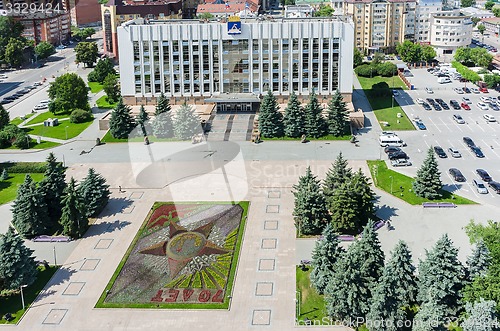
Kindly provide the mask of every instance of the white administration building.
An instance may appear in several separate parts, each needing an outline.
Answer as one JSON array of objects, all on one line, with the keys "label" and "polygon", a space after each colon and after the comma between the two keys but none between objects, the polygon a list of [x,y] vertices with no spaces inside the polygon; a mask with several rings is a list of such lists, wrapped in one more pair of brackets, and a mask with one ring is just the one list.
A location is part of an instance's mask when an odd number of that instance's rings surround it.
[{"label": "white administration building", "polygon": [[353,78],[353,23],[344,17],[323,19],[315,18],[285,18],[264,20],[229,17],[227,22],[188,20],[156,21],[146,23],[134,21],[128,22],[118,28],[121,92],[127,104],[154,104],[158,95],[162,92],[174,102],[217,103],[217,111],[257,111],[261,96],[270,90],[284,103],[292,90],[305,99],[313,89],[318,95],[326,98],[338,90],[343,94],[345,101],[351,101]]}]

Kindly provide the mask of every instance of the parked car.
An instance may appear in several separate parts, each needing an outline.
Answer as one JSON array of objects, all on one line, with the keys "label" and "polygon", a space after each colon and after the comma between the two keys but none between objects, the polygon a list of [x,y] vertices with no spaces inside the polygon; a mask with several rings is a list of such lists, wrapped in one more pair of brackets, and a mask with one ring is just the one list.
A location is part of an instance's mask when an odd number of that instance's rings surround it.
[{"label": "parked car", "polygon": [[411,166],[412,164],[409,160],[405,159],[393,159],[395,160],[391,160],[391,165],[395,167],[402,166]]},{"label": "parked car", "polygon": [[489,109],[488,105],[482,102],[478,102],[477,105],[479,109],[483,110],[487,110]]},{"label": "parked car", "polygon": [[483,117],[485,119],[489,122],[496,122],[496,118],[493,116],[489,114],[484,114]]},{"label": "parked car", "polygon": [[485,157],[482,151],[479,147],[475,146],[471,146],[470,148],[473,153],[474,153],[476,157],[480,158],[484,158]]},{"label": "parked car", "polygon": [[437,103],[433,103],[432,106],[436,111],[440,111],[442,110],[441,106]]},{"label": "parked car", "polygon": [[456,93],[461,94],[465,93],[464,92],[462,89],[458,88],[455,88],[453,89]]},{"label": "parked car", "polygon": [[465,124],[465,120],[459,115],[458,114],[454,114],[453,116],[453,120],[454,119],[456,123],[461,124]]},{"label": "parked car", "polygon": [[433,148],[435,152],[438,156],[440,158],[447,158],[447,156],[444,150],[439,146],[434,146]]},{"label": "parked car", "polygon": [[478,88],[472,87],[471,90],[472,93],[479,94],[480,92]]},{"label": "parked car", "polygon": [[462,87],[462,91],[465,93],[471,93],[470,89],[466,87]]},{"label": "parked car", "polygon": [[488,89],[485,87],[483,87],[479,89],[480,92],[485,93],[489,93]]},{"label": "parked car", "polygon": [[500,183],[494,181],[490,181],[488,184],[492,190],[493,189],[497,194],[500,194]]},{"label": "parked car", "polygon": [[466,180],[461,171],[456,168],[450,168],[449,171],[449,173],[455,181],[460,182],[465,182]]},{"label": "parked car", "polygon": [[469,137],[463,137],[463,140],[464,142],[469,148],[475,146],[475,144],[473,140]]},{"label": "parked car", "polygon": [[388,155],[389,160],[402,159],[409,159],[408,155],[404,152],[402,151],[398,151],[400,152],[390,153]]},{"label": "parked car", "polygon": [[394,90],[392,91],[394,96],[399,96],[400,95],[398,91],[399,90]]},{"label": "parked car", "polygon": [[486,170],[482,169],[476,169],[476,173],[480,176],[483,181],[488,182],[492,181],[492,177],[490,176]]},{"label": "parked car", "polygon": [[35,112],[37,110],[47,109],[48,108],[48,104],[47,104],[41,103],[43,104],[39,104],[34,107]]},{"label": "parked car", "polygon": [[482,96],[481,95],[480,100],[485,103],[490,103],[491,99],[490,97],[486,96]]},{"label": "parked car", "polygon": [[422,106],[425,110],[430,111],[432,109],[430,105],[429,104],[424,102],[422,105]]},{"label": "parked car", "polygon": [[398,152],[399,152],[403,150],[399,147],[393,146],[389,146],[384,148],[384,152],[387,154]]},{"label": "parked car", "polygon": [[425,125],[422,121],[423,120],[418,119],[420,120],[415,120],[415,124],[417,127],[418,128],[421,130],[426,130],[426,126]]},{"label": "parked car", "polygon": [[461,108],[459,103],[457,102],[459,101],[454,100],[450,100],[450,104],[452,108],[456,110],[460,110]]},{"label": "parked car", "polygon": [[7,104],[12,102],[13,100],[14,99],[9,99],[5,98],[1,100],[0,103],[1,104]]},{"label": "parked car", "polygon": [[484,183],[479,180],[473,179],[472,183],[473,185],[476,189],[478,193],[483,194],[487,194],[488,192],[488,190],[484,184]]},{"label": "parked car", "polygon": [[448,148],[448,150],[450,154],[453,158],[460,158],[462,156],[460,152],[456,149],[452,147]]},{"label": "parked car", "polygon": [[423,104],[425,102],[424,99],[421,98],[417,98],[416,101],[418,104]]},{"label": "parked car", "polygon": [[471,109],[469,105],[466,103],[464,101],[461,105],[461,107],[465,110],[469,110]]},{"label": "parked car", "polygon": [[472,101],[467,97],[463,97],[462,100],[464,103],[468,104],[472,104]]},{"label": "parked car", "polygon": [[489,106],[490,109],[494,111],[496,111],[500,110],[499,106],[498,105],[494,103],[490,103]]},{"label": "parked car", "polygon": [[432,94],[434,93],[432,88],[428,87],[426,87],[425,90],[427,93]]}]

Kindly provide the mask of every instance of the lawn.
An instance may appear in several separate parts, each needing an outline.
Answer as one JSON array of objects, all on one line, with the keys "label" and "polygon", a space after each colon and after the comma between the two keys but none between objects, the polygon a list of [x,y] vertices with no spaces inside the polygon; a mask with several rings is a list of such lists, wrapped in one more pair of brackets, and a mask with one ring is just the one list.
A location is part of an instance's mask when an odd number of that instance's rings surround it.
[{"label": "lawn", "polygon": [[[136,137],[133,137],[129,139],[120,139],[112,137],[112,136],[109,130],[107,132],[101,140],[101,141],[106,143],[135,142],[144,142],[144,137],[140,136]],[[177,141],[181,141],[181,140],[174,138],[157,138],[154,136],[148,136],[150,143],[155,142],[166,142]]]},{"label": "lawn", "polygon": [[[399,77],[386,77],[376,76],[372,78],[362,77],[357,76],[362,87],[379,122],[388,122],[388,127],[392,130],[415,130],[413,125],[395,99],[393,104],[391,96],[382,97],[371,87],[374,85],[380,83],[386,83],[389,89],[407,89],[407,88]],[[397,115],[399,113],[403,116],[398,119]]]},{"label": "lawn", "polygon": [[[307,137],[307,140],[310,141],[329,140],[348,140],[353,136],[350,134],[338,137],[337,137],[330,134],[328,135],[323,137],[317,138],[313,138]],[[300,138],[283,137],[277,138],[270,138],[262,137],[262,141],[268,140],[281,141],[279,140],[294,141],[299,141],[302,139]]]},{"label": "lawn", "polygon": [[117,103],[118,102],[113,103],[109,103],[107,100],[107,96],[105,95],[103,96],[101,96],[96,102],[98,108],[105,109],[112,109],[116,107]]},{"label": "lawn", "polygon": [[327,314],[323,295],[319,295],[310,283],[310,274],[312,270],[310,265],[305,272],[298,265],[296,268],[296,287],[298,303],[299,307],[296,310],[296,320],[298,325],[304,325],[304,321],[306,318],[312,322],[320,323],[324,317],[327,317]]},{"label": "lawn", "polygon": [[34,113],[30,113],[26,115],[25,114],[24,118],[17,117],[11,120],[10,123],[11,124],[16,125],[16,126],[20,124],[25,120],[28,118],[29,118],[34,115]]},{"label": "lawn", "polygon": [[90,126],[93,122],[91,121],[83,123],[72,123],[68,120],[61,123],[57,126],[53,127],[48,127],[41,125],[25,128],[26,131],[31,135],[36,135],[44,137],[49,137],[64,140],[73,138],[77,136]]},{"label": "lawn", "polygon": [[96,93],[100,92],[103,88],[103,85],[97,82],[88,82],[88,87],[89,85],[90,90],[92,93]]},{"label": "lawn", "polygon": [[[29,146],[29,149],[46,149],[56,147],[60,145],[61,144],[54,142],[44,141],[42,140],[38,145],[35,139],[31,139]],[[17,147],[13,146],[10,147],[6,149],[18,149]]]},{"label": "lawn", "polygon": [[[23,183],[25,179],[26,175],[25,173],[9,173],[9,178],[6,180],[0,180],[0,204],[4,204],[14,200],[16,198],[19,185]],[[44,175],[43,173],[31,173],[30,175],[36,183],[42,180]]]},{"label": "lawn", "polygon": [[[372,177],[373,177],[375,186],[389,193],[394,196],[399,198],[412,205],[418,205],[428,201],[430,200],[416,196],[412,190],[412,184],[415,179],[402,174],[387,168],[387,164],[383,161],[367,161]],[[445,190],[441,190],[442,199],[435,200],[441,202],[451,202],[457,204],[477,204],[475,202]]]},{"label": "lawn", "polygon": [[[20,293],[17,293],[9,296],[0,296],[0,324],[14,324],[18,323],[24,312],[22,309],[22,303]],[[49,268],[39,267],[39,273],[36,281],[30,286],[22,290],[23,292],[26,310],[29,307],[46,285],[57,270],[57,267],[51,266]],[[8,322],[2,317],[7,313],[11,313],[15,320]]]},{"label": "lawn", "polygon": [[25,124],[26,125],[30,125],[35,124],[42,123],[46,120],[50,118],[54,119],[55,118],[59,119],[60,120],[64,118],[69,118],[71,114],[67,113],[63,113],[55,115],[52,113],[48,111],[46,112],[40,113],[39,115],[35,117]]}]

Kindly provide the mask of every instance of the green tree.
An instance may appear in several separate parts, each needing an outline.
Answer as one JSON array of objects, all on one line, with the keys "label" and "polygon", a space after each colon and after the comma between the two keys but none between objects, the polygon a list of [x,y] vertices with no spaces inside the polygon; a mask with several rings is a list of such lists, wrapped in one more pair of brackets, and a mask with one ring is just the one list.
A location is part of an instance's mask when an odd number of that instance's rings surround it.
[{"label": "green tree", "polygon": [[46,221],[48,217],[47,212],[47,206],[43,198],[37,188],[30,175],[26,175],[25,181],[19,186],[16,199],[13,204],[12,211],[12,223],[15,227],[20,235],[25,238],[32,238],[41,234],[46,234],[47,227],[46,225]]},{"label": "green tree", "polygon": [[2,172],[0,177],[2,181],[8,180],[9,176],[9,174],[6,168],[4,168]]},{"label": "green tree", "polygon": [[493,6],[492,11],[495,16],[496,17],[500,17],[500,8],[496,7],[494,7]]},{"label": "green tree", "polygon": [[131,108],[123,103],[123,99],[120,98],[116,107],[112,112],[109,124],[110,130],[111,135],[115,138],[122,139],[127,139],[132,131],[136,126],[135,121],[131,113]]},{"label": "green tree", "polygon": [[147,136],[148,132],[149,131],[147,127],[149,126],[149,116],[145,109],[143,105],[142,106],[141,104],[139,113],[137,116],[135,121],[140,127],[143,135],[146,136]]},{"label": "green tree", "polygon": [[4,54],[5,60],[10,66],[15,67],[20,67],[24,61],[24,49],[26,45],[25,42],[19,39],[11,38],[7,44],[5,48],[5,52]]},{"label": "green tree", "polygon": [[59,218],[61,217],[62,199],[66,187],[65,176],[65,169],[57,160],[54,154],[50,153],[46,159],[47,165],[43,180],[40,183],[38,189],[47,207],[48,215],[48,220],[47,225],[50,230],[55,231],[58,225]]},{"label": "green tree", "polygon": [[23,241],[13,228],[9,227],[8,231],[4,234],[0,234],[0,289],[14,290],[19,288],[24,285],[30,285],[34,283],[38,274],[37,267],[34,257],[32,256],[33,251],[25,246]]},{"label": "green tree", "polygon": [[340,245],[340,241],[337,234],[334,231],[330,223],[328,224],[323,231],[321,240],[316,241],[314,249],[312,253],[312,270],[310,276],[311,283],[319,294],[323,294],[331,278],[334,271],[334,265],[340,258],[344,251]]},{"label": "green tree", "polygon": [[412,263],[412,255],[405,241],[399,240],[391,254],[391,258],[386,265],[391,266],[393,274],[393,283],[396,289],[397,297],[400,307],[408,307],[417,301],[417,278],[415,274],[415,268]]},{"label": "green tree", "polygon": [[355,68],[362,64],[363,62],[363,55],[361,51],[357,48],[354,48],[353,59],[353,67]]},{"label": "green tree", "polygon": [[157,100],[157,104],[155,110],[155,116],[152,125],[153,133],[156,137],[161,138],[168,138],[172,136],[173,127],[171,113],[171,107],[168,100],[162,92]]},{"label": "green tree", "polygon": [[383,53],[379,52],[375,52],[372,57],[372,59],[371,64],[375,66],[376,67],[380,64],[385,60],[385,55]]},{"label": "green tree", "polygon": [[426,62],[431,62],[436,56],[437,55],[435,50],[432,46],[428,45],[424,45],[423,47],[422,45],[422,52],[421,50],[422,56],[422,60]]},{"label": "green tree", "polygon": [[474,63],[477,66],[487,68],[491,62],[493,58],[493,55],[489,53],[486,49],[479,47],[475,47],[477,48],[471,48],[469,52],[470,57],[470,61]]},{"label": "green tree", "polygon": [[4,105],[0,105],[0,130],[3,130],[10,122],[10,117],[9,112],[7,112],[3,106]]},{"label": "green tree", "polygon": [[306,135],[310,137],[317,138],[325,136],[328,132],[328,127],[326,122],[322,114],[322,108],[319,102],[316,94],[313,89],[310,95],[309,99],[309,103],[305,106],[305,125]]},{"label": "green tree", "polygon": [[327,172],[322,188],[324,196],[328,200],[333,196],[333,192],[343,183],[350,181],[353,175],[352,170],[348,165],[347,159],[344,159],[342,152],[339,152],[338,156],[332,165]]},{"label": "green tree", "polygon": [[408,40],[406,40],[402,43],[396,46],[396,50],[399,55],[404,62],[411,63],[420,61],[421,57],[421,53],[422,49],[420,45],[412,42]]},{"label": "green tree", "polygon": [[105,79],[103,83],[103,89],[107,96],[107,98],[108,102],[112,103],[117,101],[120,97],[120,88],[118,84],[118,81],[115,75],[111,74],[109,74]]},{"label": "green tree", "polygon": [[426,300],[422,304],[414,319],[412,331],[446,331],[447,329],[444,324],[444,322],[447,316],[446,312],[446,308],[438,299],[439,295],[434,292],[438,291],[434,288],[430,290]]},{"label": "green tree", "polygon": [[329,133],[336,137],[343,136],[346,132],[347,127],[348,115],[347,107],[340,92],[336,91],[331,100],[328,106],[328,114],[327,121]]},{"label": "green tree", "polygon": [[489,249],[486,245],[483,240],[479,240],[476,244],[474,249],[471,254],[468,258],[466,262],[469,275],[471,279],[478,276],[484,276],[487,272],[492,260]]},{"label": "green tree", "polygon": [[191,138],[196,134],[201,133],[200,119],[198,115],[194,111],[191,106],[184,103],[179,109],[175,115],[173,122],[173,130],[175,138],[182,140],[186,140]]},{"label": "green tree", "polygon": [[365,77],[372,77],[377,75],[378,73],[377,69],[374,65],[368,64],[362,64],[355,68],[355,72],[358,76]]},{"label": "green tree", "polygon": [[475,1],[473,0],[461,0],[460,2],[460,6],[463,8],[468,7],[472,7],[475,3]]},{"label": "green tree", "polygon": [[441,174],[438,168],[438,166],[432,146],[431,146],[427,152],[427,156],[422,165],[418,170],[415,180],[412,184],[413,190],[416,195],[427,199],[436,199],[441,197],[440,191],[442,187],[442,184],[440,176]]},{"label": "green tree", "polygon": [[78,40],[81,41],[81,40],[85,40],[95,34],[95,29],[93,28],[87,28],[79,29],[78,27],[72,26],[71,28],[72,36]]},{"label": "green tree", "polygon": [[64,192],[64,197],[62,201],[62,215],[60,221],[60,223],[63,229],[63,234],[72,238],[75,239],[81,238],[85,233],[88,227],[88,221],[85,202],[82,197],[78,192],[75,179],[72,177]]},{"label": "green tree", "polygon": [[329,5],[325,5],[321,4],[318,10],[314,12],[314,17],[332,17],[335,10]]},{"label": "green tree", "polygon": [[98,48],[96,42],[81,42],[74,48],[76,55],[76,63],[83,63],[87,67],[92,67],[98,58]]},{"label": "green tree", "polygon": [[454,60],[461,63],[465,63],[470,61],[470,48],[466,47],[460,47],[456,49],[454,57]]},{"label": "green tree", "polygon": [[419,267],[418,298],[421,302],[427,303],[430,298],[438,304],[442,306],[447,316],[456,316],[461,306],[460,302],[461,296],[460,292],[464,286],[465,276],[464,268],[458,259],[458,249],[454,247],[453,243],[445,233],[436,243],[431,250],[426,252],[425,260],[420,261]]},{"label": "green tree", "polygon": [[263,137],[270,138],[281,137],[284,135],[284,131],[283,116],[279,111],[279,107],[276,98],[269,89],[269,91],[264,97],[261,103],[259,113],[258,124],[260,133]]},{"label": "green tree", "polygon": [[304,133],[305,119],[305,115],[300,103],[295,93],[292,90],[287,106],[285,110],[285,115],[283,120],[284,126],[284,134],[289,137],[296,138],[301,137]]},{"label": "green tree", "polygon": [[110,193],[109,186],[106,182],[106,179],[92,168],[89,168],[87,175],[78,186],[78,193],[86,204],[86,217],[97,217],[101,211],[105,208],[109,200]]},{"label": "green tree", "polygon": [[49,98],[53,101],[49,103],[49,110],[53,113],[62,112],[66,112],[77,108],[86,110],[90,110],[88,102],[88,87],[80,76],[74,73],[66,73],[56,78],[54,82],[50,83],[48,91]]},{"label": "green tree", "polygon": [[105,80],[110,74],[114,76],[116,76],[116,72],[112,60],[107,57],[98,60],[97,64],[96,65],[93,70],[89,73],[88,77],[88,81],[91,82],[98,82],[102,84]]},{"label": "green tree", "polygon": [[293,214],[296,228],[297,228],[300,234],[310,235],[311,234],[319,234],[330,220],[324,197],[321,192],[320,187],[320,181],[312,173],[310,167],[308,167],[304,176],[299,177],[299,183],[293,186],[294,202],[294,209]]},{"label": "green tree", "polygon": [[53,45],[45,41],[41,41],[35,48],[35,54],[37,55],[38,59],[43,59],[47,58],[51,55],[55,54],[57,52],[56,51]]},{"label": "green tree", "polygon": [[490,74],[485,74],[483,80],[486,84],[487,84],[488,88],[494,88],[500,84],[500,75],[496,74],[488,75]]},{"label": "green tree", "polygon": [[202,13],[198,15],[198,19],[203,20],[210,20],[214,18],[214,17],[211,13],[205,12],[206,13]]},{"label": "green tree", "polygon": [[397,67],[394,63],[390,62],[386,62],[379,64],[377,67],[377,73],[382,76],[385,77],[391,77],[396,75],[397,73]]},{"label": "green tree", "polygon": [[5,60],[5,49],[11,38],[23,40],[22,35],[24,28],[20,21],[15,20],[12,16],[0,16],[0,62],[7,63]]},{"label": "green tree", "polygon": [[485,300],[481,298],[480,302],[472,303],[466,303],[466,309],[467,317],[461,325],[463,331],[493,331],[498,330],[498,324],[497,317],[495,313],[495,308],[496,304],[495,301],[489,300]]},{"label": "green tree", "polygon": [[485,24],[479,24],[477,27],[477,28],[481,35],[483,35],[486,29],[484,25]]},{"label": "green tree", "polygon": [[495,2],[493,1],[488,0],[484,5],[485,9],[488,10],[492,10],[492,9],[495,4]]}]

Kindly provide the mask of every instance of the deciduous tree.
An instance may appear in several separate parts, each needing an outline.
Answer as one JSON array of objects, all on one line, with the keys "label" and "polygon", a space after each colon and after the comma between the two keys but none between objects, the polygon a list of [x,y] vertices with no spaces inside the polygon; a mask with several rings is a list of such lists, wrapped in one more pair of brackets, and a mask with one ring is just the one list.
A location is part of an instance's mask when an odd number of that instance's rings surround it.
[{"label": "deciduous tree", "polygon": [[68,111],[79,108],[79,109],[90,110],[88,102],[88,87],[80,76],[74,73],[66,73],[56,78],[54,82],[50,83],[48,94],[52,102],[49,103],[49,109],[52,113]]},{"label": "deciduous tree", "polygon": [[120,88],[118,84],[118,81],[115,75],[111,74],[109,74],[104,80],[103,85],[103,89],[107,96],[107,100],[109,103],[113,103],[117,101],[120,97]]},{"label": "deciduous tree", "polygon": [[76,63],[84,63],[84,65],[88,67],[92,67],[97,60],[98,56],[98,48],[96,42],[81,42],[74,48],[76,55]]},{"label": "deciduous tree", "polygon": [[13,67],[20,67],[24,61],[24,49],[26,45],[24,41],[15,38],[11,38],[7,44],[5,48],[5,61]]},{"label": "deciduous tree", "polygon": [[89,82],[96,82],[103,83],[107,76],[111,74],[111,75],[116,76],[116,72],[114,68],[113,62],[108,57],[104,57],[104,58],[98,60],[97,64],[96,65],[93,70],[89,73],[88,78]]},{"label": "deciduous tree", "polygon": [[403,43],[399,44],[396,46],[396,50],[399,55],[404,62],[410,63],[417,62],[421,60],[421,46],[406,39]]},{"label": "deciduous tree", "polygon": [[35,54],[37,55],[38,59],[43,59],[47,58],[51,55],[55,54],[56,53],[55,49],[53,45],[45,41],[41,41],[35,48]]},{"label": "deciduous tree", "polygon": [[363,55],[359,49],[355,47],[353,55],[354,56],[353,61],[353,67],[355,68],[363,63]]}]

